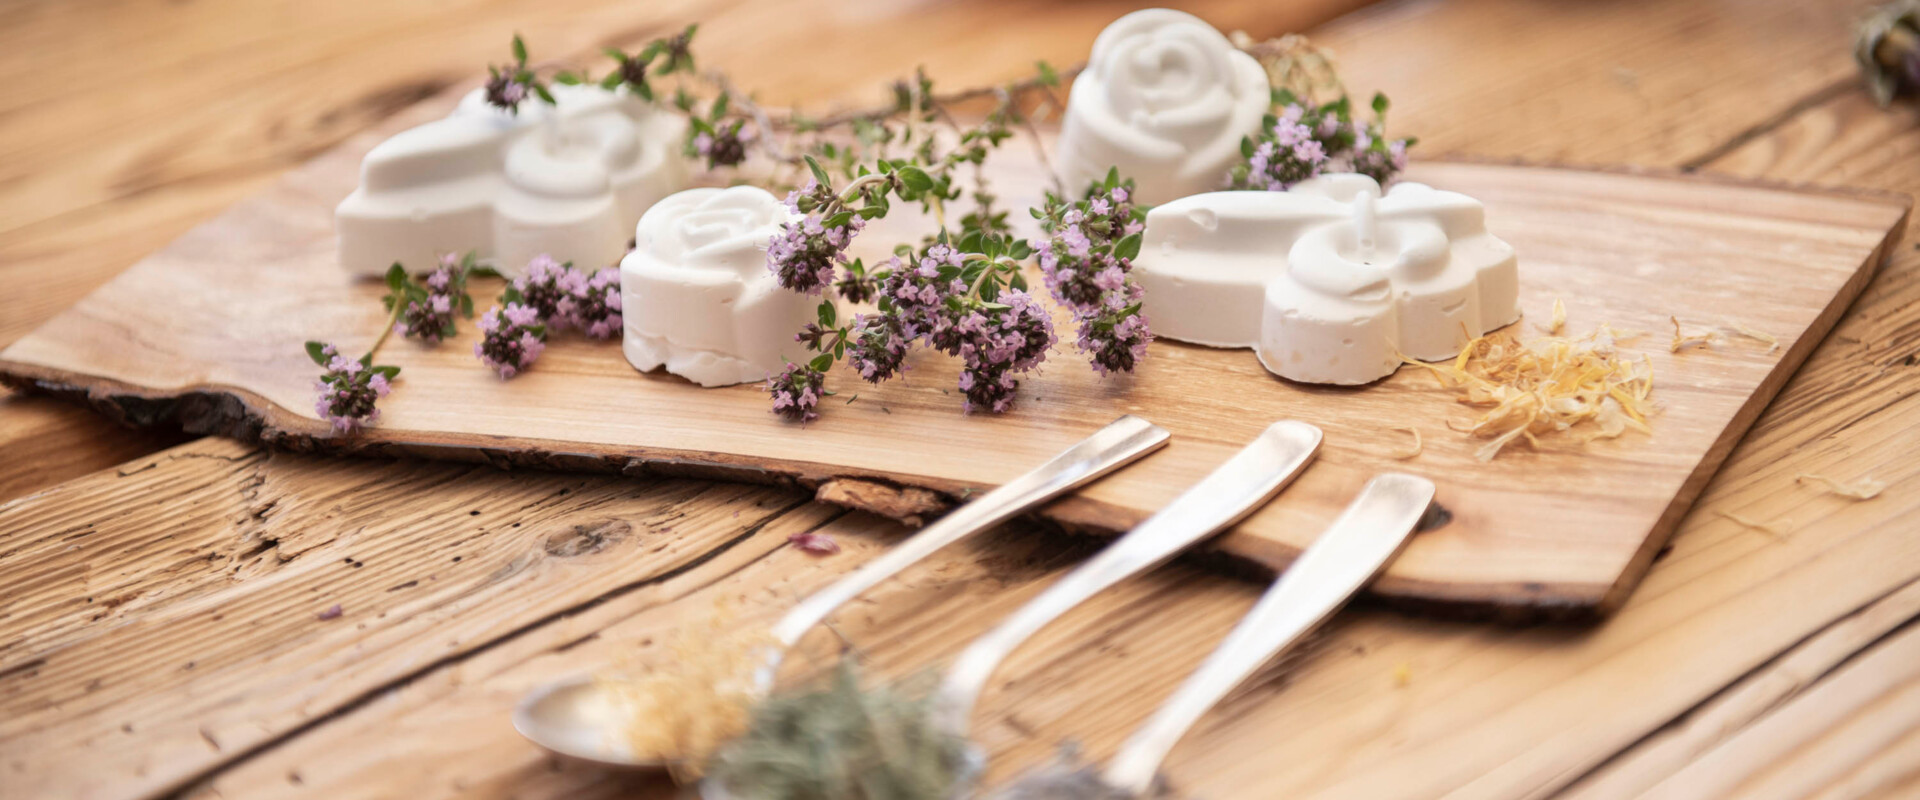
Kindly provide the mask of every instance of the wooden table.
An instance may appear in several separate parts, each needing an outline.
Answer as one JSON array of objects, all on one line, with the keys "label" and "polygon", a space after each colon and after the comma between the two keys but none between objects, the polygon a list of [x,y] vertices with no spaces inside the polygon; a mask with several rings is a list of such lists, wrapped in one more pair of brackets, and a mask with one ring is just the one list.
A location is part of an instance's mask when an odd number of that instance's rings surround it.
[{"label": "wooden table", "polygon": [[[669,797],[672,788],[554,763],[512,733],[505,712],[527,686],[624,657],[657,657],[662,641],[724,600],[751,624],[857,565],[900,536],[900,527],[776,487],[504,471],[482,464],[340,461],[273,452],[221,438],[129,432],[44,398],[7,396],[0,409],[0,797]],[[1372,607],[1348,611],[1304,652],[1206,718],[1168,762],[1179,785],[1205,797],[1912,797],[1920,793],[1920,627],[1920,442],[1920,252],[1905,246],[1734,453],[1626,608],[1598,627],[1520,627],[1414,618]],[[239,1],[127,4],[10,3],[0,37],[0,221],[0,345],[15,339],[125,266],[301,161],[413,101],[471,80],[515,29],[551,55],[643,40],[700,19],[702,57],[776,102],[852,103],[919,62],[954,87],[1011,77],[1039,58],[1071,64],[1126,3],[999,0],[987,3],[558,0]],[[1920,184],[1920,130],[1912,107],[1878,111],[1860,88],[1848,55],[1850,24],[1864,4],[1823,0],[1561,3],[1514,0],[1394,1],[1331,19],[1358,0],[1249,4],[1213,0],[1193,7],[1220,26],[1264,36],[1305,28],[1340,55],[1351,86],[1393,95],[1395,130],[1421,136],[1420,153],[1718,172],[1777,181],[1914,191]],[[1115,590],[1046,631],[1004,667],[974,722],[998,781],[1040,762],[1068,738],[1105,757],[1235,621],[1260,588],[1178,564]],[[1019,524],[916,570],[845,612],[838,629],[880,670],[897,675],[934,665],[1085,555],[1084,544]],[[1881,497],[1854,503],[1795,484],[1804,472],[1885,481]],[[784,545],[791,532],[831,533],[848,550],[819,559]]]}]

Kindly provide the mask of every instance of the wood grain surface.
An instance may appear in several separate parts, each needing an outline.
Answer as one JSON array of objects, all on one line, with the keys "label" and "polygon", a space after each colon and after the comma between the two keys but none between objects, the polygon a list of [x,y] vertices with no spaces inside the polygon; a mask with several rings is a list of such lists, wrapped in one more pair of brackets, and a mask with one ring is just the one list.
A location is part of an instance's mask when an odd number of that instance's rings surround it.
[{"label": "wood grain surface", "polygon": [[[1913,582],[1920,576],[1920,253],[1904,245],[1734,450],[1636,593],[1605,625],[1515,629],[1408,618],[1370,606],[1345,613],[1303,656],[1275,669],[1216,711],[1172,754],[1173,780],[1208,797],[1629,798],[1685,771],[1673,787],[1731,787],[1732,797],[1904,798],[1914,796],[1913,754],[1873,703],[1833,703],[1835,697],[1897,697],[1916,662],[1899,651],[1850,670],[1913,628]],[[798,14],[761,24],[759,3],[48,3],[12,5],[0,32],[12,74],[24,76],[0,101],[38,110],[0,117],[0,166],[67,188],[74,204],[31,227],[0,220],[0,328],[23,333],[141,256],[385,113],[358,105],[425,77],[437,88],[468,79],[516,27],[538,42],[631,42],[698,17],[726,21],[735,45],[712,60],[778,93],[825,102],[921,60],[1004,78],[1035,53],[1068,64],[1118,8],[1104,3],[840,4],[832,14]],[[1429,153],[1660,166],[1798,183],[1920,190],[1920,127],[1911,108],[1876,110],[1849,77],[1847,26],[1866,5],[1859,0],[1544,4],[1527,0],[1386,3],[1312,32],[1334,46],[1358,88],[1394,94],[1396,127],[1422,136]],[[345,669],[294,720],[262,708],[275,733],[201,755],[185,770],[191,797],[485,797],[671,796],[671,788],[553,764],[510,732],[504,713],[525,684],[598,666],[699,618],[723,594],[769,603],[748,618],[791,602],[898,536],[898,527],[860,514],[819,527],[849,551],[814,561],[781,546],[770,525],[682,573],[462,645],[442,658]],[[212,440],[0,505],[0,577],[36,575],[33,556],[14,556],[33,503],[38,524],[82,538],[114,500],[146,538],[120,569],[163,571],[168,559],[202,553],[167,536],[237,552],[257,540],[349,534],[370,517],[457,537],[455,517],[511,505],[514,522],[554,533],[658,507],[630,502],[679,483],[260,454],[257,468],[210,475],[197,455],[257,452]],[[1106,755],[1231,624],[1258,588],[1176,565],[1118,588],[1043,632],[1012,659],[984,700],[974,733],[991,744],[994,781],[1046,759],[1064,738],[1085,741],[1090,756]],[[67,610],[95,644],[68,661],[57,641],[0,656],[0,700],[35,721],[0,736],[0,787],[92,787],[91,797],[170,797],[180,781],[140,778],[146,719],[198,728],[169,710],[199,667],[173,661],[180,649],[207,649],[248,686],[235,703],[315,690],[315,680],[280,661],[240,667],[249,650],[183,642],[170,649],[109,642],[151,636],[143,627]],[[890,673],[929,668],[1082,556],[1071,544],[1019,525],[903,579],[841,621],[857,645]],[[57,438],[35,438],[36,425],[62,409],[43,397],[0,401],[0,473],[51,472],[109,465],[125,434],[72,416]],[[222,585],[257,651],[357,624],[366,589],[346,603],[342,620],[287,623],[313,609],[313,584],[279,578],[306,555],[237,572]],[[387,570],[381,590],[458,568],[442,548],[397,549],[357,570]],[[138,187],[94,178],[87,153],[157,132],[125,162],[169,167]],[[672,526],[712,521],[747,535],[755,512],[732,497],[693,496]],[[1197,10],[1265,36],[1299,5],[1218,3]],[[1794,482],[1800,472],[1877,478],[1888,488],[1874,501],[1838,499]],[[836,57],[801,69],[772,55],[854,24],[872,42],[826,38]],[[109,572],[69,568],[41,602],[81,605]],[[121,603],[162,628],[174,599],[164,578]],[[255,517],[245,491],[264,475],[274,498],[331,498]],[[868,57],[890,36],[941,18],[951,33]],[[676,561],[571,559],[581,568],[637,576]],[[115,699],[62,728],[58,706],[111,690]],[[168,80],[111,80],[158,61],[176,64]],[[436,622],[412,630],[485,624],[447,604]],[[619,499],[603,513],[564,502],[575,494]],[[527,560],[560,561],[531,539],[512,539]],[[0,596],[0,643],[22,638]],[[166,120],[202,132],[232,131],[203,147]],[[13,458],[24,442],[74,458]],[[490,502],[461,511],[434,498],[475,496]],[[329,525],[334,506],[356,510],[354,528]],[[75,94],[49,103],[51,82],[77,80]]]},{"label": "wood grain surface", "polygon": [[[953,498],[1005,482],[1123,413],[1142,415],[1174,433],[1170,448],[1047,508],[1046,517],[1090,531],[1122,531],[1153,513],[1276,419],[1306,419],[1328,432],[1317,462],[1284,495],[1217,541],[1218,551],[1274,572],[1335,518],[1370,475],[1397,468],[1431,476],[1453,521],[1416,539],[1372,589],[1395,598],[1484,607],[1510,615],[1607,613],[1617,608],[1727,451],[1866,283],[1902,228],[1906,197],[1776,190],[1711,180],[1495,165],[1427,164],[1408,175],[1485,201],[1492,230],[1522,254],[1521,301],[1536,334],[1556,300],[1565,302],[1574,332],[1610,323],[1657,375],[1655,432],[1585,445],[1547,436],[1543,449],[1516,445],[1488,464],[1473,456],[1482,441],[1451,432],[1475,415],[1418,368],[1355,390],[1277,381],[1248,352],[1157,342],[1135,376],[1105,380],[1083,367],[1064,341],[1046,368],[1024,379],[1016,411],[1001,415],[961,415],[953,389],[956,361],[922,352],[909,360],[909,379],[872,387],[841,370],[826,414],[804,427],[779,420],[758,385],[707,390],[670,375],[636,373],[612,344],[560,336],[527,374],[502,382],[473,358],[476,328],[435,348],[401,341],[379,355],[404,371],[375,428],[338,438],[310,410],[314,368],[301,343],[320,338],[361,353],[385,324],[380,282],[354,279],[336,266],[331,208],[357,181],[359,158],[376,138],[447,108],[437,100],[370,131],[147,259],[0,354],[0,376],[17,386],[83,396],[124,419],[243,436],[288,449],[407,454],[570,468],[593,462],[628,473],[696,466],[714,475],[811,487],[846,479],[926,489]],[[1039,204],[1046,170],[1018,142],[999,153],[988,178],[1012,208]],[[1706,347],[1667,352],[1674,317],[1695,329],[1755,328],[1780,339],[1778,347],[1736,334]],[[876,259],[916,231],[893,218],[863,234],[857,248]],[[1424,453],[1402,461],[1403,424],[1423,430]]]}]

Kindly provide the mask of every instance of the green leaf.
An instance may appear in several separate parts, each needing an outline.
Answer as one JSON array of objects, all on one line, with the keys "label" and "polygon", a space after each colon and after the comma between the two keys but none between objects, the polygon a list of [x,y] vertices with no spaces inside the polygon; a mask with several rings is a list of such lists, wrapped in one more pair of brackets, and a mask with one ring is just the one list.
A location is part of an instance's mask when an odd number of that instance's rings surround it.
[{"label": "green leaf", "polygon": [[609,57],[617,61],[624,62],[627,60],[627,55],[622,51],[616,48],[611,47],[603,48],[603,53]]},{"label": "green leaf", "polygon": [[[495,268],[491,266],[482,264],[473,264],[468,270],[470,275],[475,276],[493,278],[500,278],[504,276]],[[471,253],[468,258],[472,258]]]},{"label": "green leaf", "polygon": [[1243,158],[1251,159],[1257,150],[1251,137],[1247,137],[1243,136],[1240,143],[1240,152]]},{"label": "green leaf", "polygon": [[1026,240],[1022,239],[1014,242],[1009,249],[1007,254],[1011,258],[1017,261],[1023,261],[1028,258],[1033,254],[1034,250],[1030,243]]},{"label": "green leaf", "polygon": [[1114,246],[1114,255],[1119,258],[1131,260],[1138,256],[1142,242],[1142,233],[1134,233],[1123,238]]},{"label": "green leaf", "polygon": [[557,105],[557,101],[545,86],[536,82],[530,85],[535,94],[543,101],[551,105]]},{"label": "green leaf", "polygon": [[826,172],[811,155],[802,156],[816,181],[822,186],[830,186],[831,182]]},{"label": "green leaf", "polygon": [[907,166],[900,169],[897,173],[905,187],[917,193],[923,193],[934,187],[934,180],[930,175],[918,167],[914,166]]},{"label": "green leaf", "polygon": [[386,283],[390,290],[397,292],[401,291],[406,285],[408,280],[407,272],[401,263],[395,262],[386,273],[385,278]]},{"label": "green leaf", "polygon": [[516,61],[523,63],[528,59],[527,49],[521,36],[517,32],[512,39],[512,53]]},{"label": "green leaf", "polygon": [[584,82],[582,77],[569,71],[563,71],[555,74],[553,78],[554,82],[566,85],[578,85]]},{"label": "green leaf", "polygon": [[822,225],[828,228],[843,227],[850,223],[854,215],[853,211],[841,211],[823,220]]},{"label": "green leaf", "polygon": [[524,295],[516,287],[509,285],[503,292],[500,299],[502,305],[513,303],[518,303],[524,301]]},{"label": "green leaf", "polygon": [[831,328],[836,324],[837,316],[837,311],[832,302],[823,300],[817,308],[817,314],[820,325],[824,328]]},{"label": "green leaf", "polygon": [[1052,66],[1045,60],[1036,61],[1036,66],[1039,78],[1039,83],[1044,86],[1055,87],[1060,86],[1060,79],[1058,74]]},{"label": "green leaf", "polygon": [[655,97],[654,93],[650,85],[646,81],[633,85],[633,92],[644,100],[650,102],[654,101]]},{"label": "green leaf", "polygon": [[401,368],[397,366],[385,365],[373,366],[369,368],[370,373],[384,376],[390,381],[400,373]]},{"label": "green leaf", "polygon": [[460,302],[461,313],[466,318],[471,319],[474,314],[474,305],[471,295],[462,294]]},{"label": "green leaf", "polygon": [[325,354],[326,343],[318,341],[307,341],[305,344],[305,350],[311,360],[316,364],[322,367],[328,366],[329,359]]},{"label": "green leaf", "polygon": [[600,88],[611,91],[622,83],[624,79],[620,72],[615,71],[607,74],[599,83]]},{"label": "green leaf", "polygon": [[1384,114],[1387,110],[1389,106],[1389,99],[1382,93],[1376,92],[1372,100],[1372,108],[1376,115]]},{"label": "green leaf", "polygon": [[809,362],[809,368],[815,371],[823,372],[829,369],[832,365],[834,361],[834,357],[832,353],[823,353],[818,356]]},{"label": "green leaf", "polygon": [[1025,292],[1028,288],[1028,283],[1023,273],[1017,272],[1009,279],[1009,284],[1011,288]]},{"label": "green leaf", "polygon": [[730,95],[723,90],[715,99],[710,110],[710,117],[714,120],[719,120],[725,113],[729,106],[730,100]]}]

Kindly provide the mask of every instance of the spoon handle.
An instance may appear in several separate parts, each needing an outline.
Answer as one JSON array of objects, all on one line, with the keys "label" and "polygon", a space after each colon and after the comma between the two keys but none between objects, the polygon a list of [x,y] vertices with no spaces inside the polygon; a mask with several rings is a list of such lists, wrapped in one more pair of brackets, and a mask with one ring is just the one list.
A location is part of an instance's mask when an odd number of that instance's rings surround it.
[{"label": "spoon handle", "polygon": [[[1039,467],[962,506],[834,584],[806,598],[773,626],[772,633],[781,654],[836,608],[930,554],[972,534],[991,527],[1113,471],[1166,444],[1169,432],[1140,418],[1126,414]],[[762,685],[770,685],[779,654],[760,674]]]},{"label": "spoon handle", "polygon": [[1149,789],[1167,752],[1208,709],[1249,675],[1328,618],[1398,554],[1432,501],[1435,485],[1423,478],[1398,473],[1373,477],[1342,515],[1288,568],[1206,660],[1131,738],[1122,745],[1103,776],[1108,785],[1140,795]]},{"label": "spoon handle", "polygon": [[942,710],[953,729],[964,730],[975,700],[999,663],[1030,636],[1068,610],[1123,579],[1157,565],[1204,538],[1239,521],[1277,494],[1310,462],[1322,439],[1321,430],[1311,424],[1288,420],[1274,423],[1252,442],[1161,510],[1047,589],[962,652],[946,675],[940,694]]}]

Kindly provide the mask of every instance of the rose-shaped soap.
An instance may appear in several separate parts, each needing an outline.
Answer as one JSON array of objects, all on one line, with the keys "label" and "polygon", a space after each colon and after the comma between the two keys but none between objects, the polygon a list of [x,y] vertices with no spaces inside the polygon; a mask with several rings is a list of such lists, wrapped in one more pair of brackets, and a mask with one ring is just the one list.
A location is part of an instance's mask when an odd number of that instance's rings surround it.
[{"label": "rose-shaped soap", "polygon": [[725,188],[696,188],[668,196],[648,210],[637,225],[635,250],[621,261],[625,355],[636,368],[646,372],[660,367],[704,386],[720,386],[763,380],[782,369],[788,356],[798,359],[801,353],[792,336],[816,315],[816,300],[781,288],[767,266],[767,247],[782,224],[800,217],[770,193],[752,186]]},{"label": "rose-shaped soap", "polygon": [[1190,196],[1151,210],[1134,274],[1146,292],[1145,309],[1160,336],[1221,347],[1252,347],[1268,370],[1289,379],[1312,383],[1361,384],[1392,374],[1406,356],[1434,361],[1455,356],[1467,340],[1519,319],[1517,259],[1511,246],[1487,232],[1483,206],[1473,198],[1415,183],[1400,183],[1384,194],[1372,178],[1355,174],[1328,174],[1305,181],[1284,192],[1219,192]]},{"label": "rose-shaped soap", "polygon": [[592,86],[554,85],[555,107],[529,100],[516,116],[489,106],[478,89],[466,96],[450,117],[399,133],[371,150],[363,162],[361,185],[335,210],[340,262],[351,273],[378,277],[395,261],[424,270],[444,253],[474,251],[511,274],[542,253],[590,270],[613,264],[625,251],[627,233],[651,203],[685,185],[687,168],[679,153],[686,123],[681,116],[657,108],[624,90],[609,91]]},{"label": "rose-shaped soap", "polygon": [[1087,66],[1072,86],[1058,149],[1061,176],[1073,194],[1115,167],[1136,182],[1135,198],[1146,204],[1159,204],[1184,196],[1221,188],[1239,153],[1241,138],[1257,132],[1271,100],[1268,78],[1256,60],[1237,49],[1218,31],[1192,14],[1165,9],[1148,9],[1127,14],[1107,27],[1096,40]]}]

